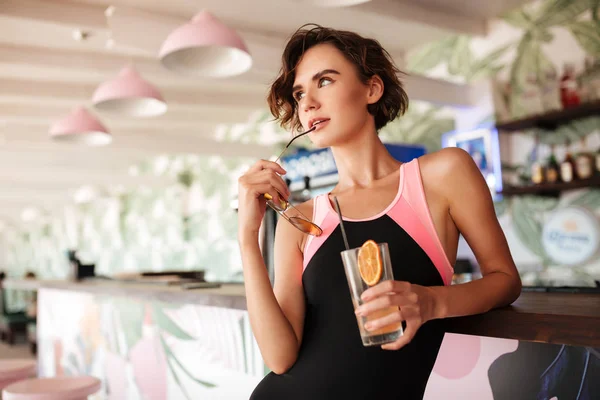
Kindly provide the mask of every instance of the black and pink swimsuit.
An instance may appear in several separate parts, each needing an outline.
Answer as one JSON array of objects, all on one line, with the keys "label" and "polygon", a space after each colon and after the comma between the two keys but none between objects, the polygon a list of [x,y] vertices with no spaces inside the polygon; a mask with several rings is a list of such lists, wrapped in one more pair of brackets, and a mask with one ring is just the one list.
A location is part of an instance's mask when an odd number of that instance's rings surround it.
[{"label": "black and pink swimsuit", "polygon": [[[314,198],[313,219],[324,231],[320,237],[310,237],[305,244],[303,281],[306,309],[302,343],[296,363],[283,375],[270,373],[258,384],[250,399],[259,400],[382,399],[421,399],[443,338],[444,332],[442,320],[431,321],[422,326],[411,343],[398,351],[383,350],[379,347],[363,347],[340,254],[345,249],[337,215],[332,206],[327,193]],[[438,237],[426,202],[418,163],[417,159],[401,165],[399,189],[395,199],[384,211],[370,218],[358,220],[343,218],[350,247],[359,247],[367,240],[371,239],[378,243],[388,242],[395,279],[425,286],[450,285],[453,269]]]}]

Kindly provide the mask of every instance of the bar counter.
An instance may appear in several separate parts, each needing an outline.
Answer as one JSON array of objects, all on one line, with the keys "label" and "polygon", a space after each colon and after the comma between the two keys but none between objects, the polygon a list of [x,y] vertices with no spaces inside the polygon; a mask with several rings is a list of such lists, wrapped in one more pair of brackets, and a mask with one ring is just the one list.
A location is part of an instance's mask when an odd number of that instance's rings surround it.
[{"label": "bar counter", "polygon": [[492,310],[484,314],[448,319],[448,332],[457,333],[538,342],[581,346],[600,347],[600,294],[566,293],[522,292],[521,296],[510,306]]},{"label": "bar counter", "polygon": [[[583,346],[600,347],[600,294],[528,292],[524,291],[518,299],[510,306],[492,310],[484,314],[448,319],[448,332],[548,343]],[[42,288],[88,292],[98,295],[133,296],[142,299],[171,303],[183,303],[246,310],[246,302],[243,284],[224,284],[219,288],[208,288],[183,290],[178,287],[154,284],[129,283],[107,280],[94,280],[79,282],[23,280],[9,280],[4,283],[7,288],[36,290]]]},{"label": "bar counter", "polygon": [[3,286],[10,289],[33,290],[44,289],[52,289],[91,293],[96,295],[111,296],[134,296],[140,299],[170,303],[177,303],[194,304],[242,310],[246,310],[246,302],[243,284],[223,284],[218,288],[202,288],[185,290],[176,285],[124,282],[116,280],[92,279],[78,282],[59,280],[6,280]]},{"label": "bar counter", "polygon": [[[184,290],[176,286],[100,280],[78,282],[29,280],[9,281],[4,284],[6,288],[38,291],[38,325],[37,329],[39,376],[91,374],[103,381],[102,395],[120,399],[156,398],[165,399],[246,399],[268,371],[250,327],[243,284],[224,284],[220,287]],[[447,329],[434,368],[428,382],[424,400],[476,398],[480,400],[491,400],[508,387],[530,384],[554,365],[579,374],[583,364],[572,364],[573,360],[584,360],[586,374],[596,374],[600,368],[600,294],[524,292],[514,304],[479,315],[447,319]],[[559,385],[570,388],[574,383],[555,381]],[[536,388],[527,398],[539,398]],[[566,362],[553,363],[562,357]]]}]

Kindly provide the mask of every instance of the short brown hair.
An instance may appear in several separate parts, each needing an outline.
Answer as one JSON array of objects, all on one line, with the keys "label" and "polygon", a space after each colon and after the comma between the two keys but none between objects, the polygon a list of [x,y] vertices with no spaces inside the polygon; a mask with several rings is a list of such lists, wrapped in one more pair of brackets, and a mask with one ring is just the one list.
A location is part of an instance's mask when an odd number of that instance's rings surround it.
[{"label": "short brown hair", "polygon": [[[331,44],[341,51],[344,55],[356,68],[360,80],[365,84],[372,76],[377,75],[382,79],[384,86],[384,91],[381,98],[377,103],[368,105],[368,112],[374,116],[377,132],[388,123],[404,113],[408,107],[409,102],[408,97],[398,76],[401,72],[395,65],[390,55],[380,44],[377,40],[362,37],[356,33],[328,28],[313,24],[307,24],[299,28],[292,36],[288,42],[282,56],[282,66],[278,76],[271,86],[268,98],[268,102],[271,112],[284,128],[291,128],[298,131],[302,128],[298,116],[297,104],[293,97],[292,89],[295,78],[295,70],[301,58],[307,50],[319,44]],[[306,28],[313,25],[311,29]]]}]

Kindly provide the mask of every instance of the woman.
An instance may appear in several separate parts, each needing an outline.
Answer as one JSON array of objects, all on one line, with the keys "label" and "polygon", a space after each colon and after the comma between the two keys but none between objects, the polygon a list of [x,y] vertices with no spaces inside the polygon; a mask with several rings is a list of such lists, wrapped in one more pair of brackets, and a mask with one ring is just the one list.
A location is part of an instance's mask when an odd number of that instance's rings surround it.
[{"label": "woman", "polygon": [[[263,160],[258,161],[239,180],[239,242],[241,250],[248,310],[253,331],[265,362],[272,371],[255,389],[251,399],[344,399],[389,398],[418,399],[422,397],[443,337],[443,318],[475,314],[509,304],[520,295],[521,282],[496,216],[488,187],[469,154],[460,149],[447,148],[402,165],[390,155],[376,133],[407,109],[408,99],[389,54],[375,41],[352,33],[317,26],[311,29],[302,28],[292,36],[284,51],[282,71],[270,89],[269,102],[272,113],[285,126],[305,131],[321,120],[309,137],[316,146],[332,148],[340,179],[331,193],[319,196],[297,207],[323,229],[323,235],[309,237],[284,220],[277,225],[274,251],[275,281],[272,288],[258,244],[258,232],[265,210],[264,194],[286,198],[291,194],[281,177],[286,172],[279,164]],[[405,334],[395,342],[378,347],[362,347],[340,253],[344,247],[337,217],[332,207],[333,196],[338,198],[351,248],[369,239],[389,244],[395,280],[374,285],[365,294],[365,303],[355,311],[365,316],[394,304],[399,312],[375,321],[367,328],[373,330],[397,321],[405,321]],[[473,250],[481,267],[483,279],[449,287],[461,233]]]}]

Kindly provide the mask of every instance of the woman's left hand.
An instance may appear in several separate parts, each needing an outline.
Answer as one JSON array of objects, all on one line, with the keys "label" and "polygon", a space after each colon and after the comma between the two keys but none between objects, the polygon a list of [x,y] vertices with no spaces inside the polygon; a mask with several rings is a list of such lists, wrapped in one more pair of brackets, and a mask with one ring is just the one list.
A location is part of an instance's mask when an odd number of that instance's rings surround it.
[{"label": "woman's left hand", "polygon": [[438,305],[438,298],[433,288],[411,284],[407,282],[387,280],[372,287],[365,291],[361,297],[364,303],[355,310],[356,314],[366,317],[376,311],[393,306],[398,308],[398,310],[383,317],[369,321],[364,327],[369,331],[376,330],[388,325],[404,321],[406,322],[406,328],[402,336],[394,342],[381,345],[382,349],[391,350],[398,350],[410,342],[414,337],[421,325],[434,318]]}]

